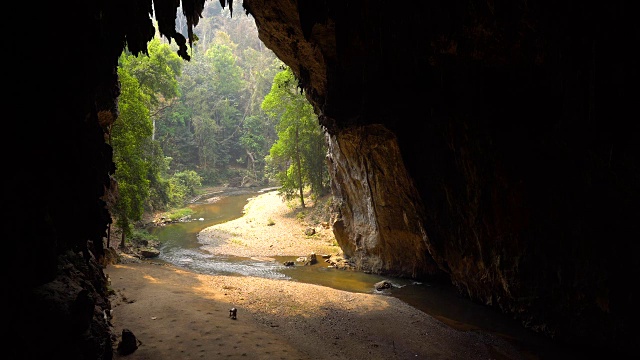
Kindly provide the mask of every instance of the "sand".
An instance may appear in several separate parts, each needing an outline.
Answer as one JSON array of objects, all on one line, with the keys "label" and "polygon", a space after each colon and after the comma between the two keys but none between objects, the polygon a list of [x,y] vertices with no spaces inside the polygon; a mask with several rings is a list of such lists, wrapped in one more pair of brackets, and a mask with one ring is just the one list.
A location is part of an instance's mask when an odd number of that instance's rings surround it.
[{"label": "sand", "polygon": [[[480,331],[463,331],[457,330],[391,296],[347,292],[325,287],[291,281],[242,276],[203,275],[160,262],[147,261],[108,265],[104,272],[109,276],[114,294],[111,298],[115,359],[350,359],[534,359],[502,338]],[[274,192],[267,192],[249,201],[241,218],[203,230],[199,237],[213,253],[253,257],[287,256],[311,253],[340,253],[329,229],[316,225],[317,235],[305,236],[305,230],[314,224],[305,224],[296,217],[297,210],[286,203]],[[140,343],[137,350],[129,355],[119,355],[115,349],[123,329],[131,330]],[[228,312],[232,308],[237,308],[237,319],[231,319]]]}]

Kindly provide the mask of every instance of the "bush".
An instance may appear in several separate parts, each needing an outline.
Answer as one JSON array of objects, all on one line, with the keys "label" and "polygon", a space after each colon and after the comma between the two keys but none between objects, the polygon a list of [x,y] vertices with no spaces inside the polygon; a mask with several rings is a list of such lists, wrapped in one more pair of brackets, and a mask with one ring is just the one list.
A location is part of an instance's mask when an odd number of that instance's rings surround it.
[{"label": "bush", "polygon": [[131,242],[140,243],[146,243],[158,240],[157,236],[151,234],[145,229],[133,229],[130,238]]},{"label": "bush", "polygon": [[176,173],[169,179],[168,184],[169,193],[168,195],[170,207],[179,207],[183,206],[187,203],[190,196],[196,195],[196,188],[200,187],[202,179],[195,171],[190,170]]},{"label": "bush", "polygon": [[164,214],[164,217],[171,220],[171,221],[175,221],[181,219],[181,218],[189,216],[193,214],[193,209],[189,208],[179,208],[181,209],[176,209],[171,211]]}]

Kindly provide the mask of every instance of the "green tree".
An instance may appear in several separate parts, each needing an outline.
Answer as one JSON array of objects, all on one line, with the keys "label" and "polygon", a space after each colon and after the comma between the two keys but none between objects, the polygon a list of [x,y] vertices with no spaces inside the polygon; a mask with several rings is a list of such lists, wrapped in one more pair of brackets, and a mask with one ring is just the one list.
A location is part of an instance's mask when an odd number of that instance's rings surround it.
[{"label": "green tree", "polygon": [[121,247],[125,245],[125,238],[131,235],[132,224],[140,220],[146,208],[164,207],[171,197],[169,182],[163,178],[170,162],[163,154],[160,146],[153,138],[156,116],[165,108],[169,108],[171,101],[179,96],[178,85],[176,77],[180,75],[183,60],[178,57],[168,44],[161,43],[159,39],[154,39],[148,45],[148,55],[142,54],[135,56],[124,51],[119,60],[118,75],[121,86],[121,93],[119,97],[119,105],[120,115],[112,127],[110,140],[114,151],[114,161],[116,165],[115,177],[118,184],[118,197],[112,213],[116,216],[116,225],[122,229]]},{"label": "green tree", "polygon": [[277,168],[276,177],[281,182],[280,194],[289,200],[298,195],[302,207],[305,208],[304,191],[306,186],[310,186],[312,195],[318,196],[322,194],[325,188],[323,180],[326,176],[326,167],[323,160],[326,152],[324,133],[318,123],[318,119],[306,98],[299,90],[298,83],[291,69],[287,67],[275,76],[271,90],[263,100],[262,107],[267,114],[278,119],[276,128],[278,136],[276,143],[271,147],[268,161]]},{"label": "green tree", "polygon": [[199,53],[194,56],[191,64],[186,67],[184,76],[179,80],[185,94],[182,100],[190,110],[190,120],[194,142],[197,148],[198,160],[197,167],[207,183],[214,183],[216,176],[214,172],[224,172],[232,162],[244,153],[239,142],[242,126],[243,114],[238,107],[245,95],[247,86],[243,78],[243,69],[237,65],[237,56],[233,53],[237,47],[225,32],[218,31],[212,45],[203,54]]},{"label": "green tree", "polygon": [[149,97],[149,105],[155,133],[156,121],[166,109],[171,108],[174,102],[179,96],[179,88],[177,79],[181,74],[183,65],[183,61],[168,44],[162,43],[160,39],[156,37],[149,42],[148,47],[148,56],[141,54],[137,56],[126,54],[120,58],[119,66],[126,69],[133,76],[138,80],[140,86],[140,90]]},{"label": "green tree", "polygon": [[116,165],[115,177],[118,185],[118,197],[112,212],[116,218],[116,225],[122,229],[122,237],[120,247],[124,246],[126,236],[131,234],[132,222],[139,221],[144,211],[144,204],[149,195],[149,188],[150,182],[147,176],[151,165],[144,156],[146,152],[144,148],[150,143],[153,129],[150,119],[148,106],[149,98],[140,88],[139,81],[123,68],[118,68],[118,74],[121,86],[121,93],[119,97],[119,108],[120,114],[117,120],[113,125],[111,131],[111,144],[114,150],[114,161]]},{"label": "green tree", "polygon": [[214,82],[217,95],[221,98],[235,101],[237,95],[244,86],[242,76],[243,70],[237,63],[237,57],[235,53],[237,49],[237,45],[232,42],[228,34],[223,31],[218,31],[216,35],[216,39],[213,45],[206,51],[205,56],[211,63],[214,77]]},{"label": "green tree", "polygon": [[205,56],[212,65],[213,75],[213,88],[215,97],[210,101],[213,118],[215,122],[215,137],[214,166],[219,168],[228,166],[242,151],[239,145],[240,127],[242,120],[242,113],[238,108],[246,85],[242,76],[243,70],[237,63],[237,57],[234,52],[237,47],[225,32],[219,31],[212,47],[206,52]]},{"label": "green tree", "polygon": [[173,107],[162,116],[156,123],[155,139],[161,147],[164,156],[170,158],[170,164],[166,167],[174,172],[178,172],[190,169],[195,169],[198,162],[198,147],[194,138],[192,121],[194,111],[181,98]]},{"label": "green tree", "polygon": [[265,122],[258,116],[249,116],[244,120],[242,134],[240,138],[240,142],[245,151],[246,156],[243,162],[247,162],[247,168],[255,181],[261,181],[261,176],[258,175],[258,169],[265,167],[264,158],[268,153],[268,149],[265,149],[267,143],[265,126]]},{"label": "green tree", "polygon": [[[171,157],[171,168],[173,172],[193,169],[203,176],[203,184],[214,185],[224,181],[233,184],[239,179],[243,185],[246,178],[257,183],[264,179],[265,158],[277,137],[274,121],[265,114],[261,107],[261,103],[271,87],[275,74],[280,70],[281,62],[258,38],[255,23],[250,16],[231,17],[228,8],[224,9],[216,2],[206,4],[200,25],[194,29],[197,39],[192,49],[191,61],[185,62],[182,73],[178,80],[180,96],[169,111],[165,111],[156,121],[155,134],[166,156]],[[177,18],[177,25],[183,34],[186,29],[180,26],[186,22]]]},{"label": "green tree", "polygon": [[188,171],[179,172],[173,175],[169,180],[171,191],[170,190],[171,195],[170,204],[173,207],[181,207],[187,202],[188,198],[194,196],[196,189],[202,185],[202,178],[194,170],[186,170]]}]

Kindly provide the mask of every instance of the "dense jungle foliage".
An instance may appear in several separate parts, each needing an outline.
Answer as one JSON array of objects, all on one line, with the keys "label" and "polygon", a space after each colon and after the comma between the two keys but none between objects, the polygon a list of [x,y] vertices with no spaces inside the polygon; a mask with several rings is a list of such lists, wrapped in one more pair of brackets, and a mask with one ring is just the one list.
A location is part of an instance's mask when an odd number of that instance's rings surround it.
[{"label": "dense jungle foliage", "polygon": [[[113,148],[116,166],[117,196],[108,204],[118,226],[126,236],[131,234],[133,224],[141,219],[143,214],[182,207],[204,187],[221,186],[280,186],[281,193],[287,200],[298,197],[303,208],[305,192],[317,197],[325,194],[328,188],[328,176],[324,159],[326,152],[324,134],[310,104],[299,90],[294,74],[259,39],[253,18],[243,14],[232,16],[216,2],[208,2],[195,32],[196,41],[191,48],[191,61],[185,61],[176,54],[177,46],[158,36],[148,45],[148,53],[135,56],[125,51],[120,57],[118,71],[121,87],[118,118],[109,131],[109,141]],[[177,28],[186,34],[187,28],[184,19],[177,17]]]}]

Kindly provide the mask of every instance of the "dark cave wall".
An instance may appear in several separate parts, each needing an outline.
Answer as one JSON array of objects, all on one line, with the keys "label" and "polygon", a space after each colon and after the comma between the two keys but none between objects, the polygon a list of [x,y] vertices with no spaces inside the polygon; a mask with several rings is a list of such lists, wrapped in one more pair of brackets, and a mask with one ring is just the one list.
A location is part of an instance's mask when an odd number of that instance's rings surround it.
[{"label": "dark cave wall", "polygon": [[[636,141],[638,137],[637,108],[638,59],[631,55],[639,33],[628,1],[585,3],[538,1],[438,1],[398,4],[380,1],[245,1],[245,6],[256,19],[261,39],[296,72],[332,141],[331,167],[337,197],[342,200],[337,230],[345,250],[356,249],[355,239],[368,239],[358,249],[384,271],[427,277],[445,274],[466,296],[520,318],[524,324],[558,340],[613,350],[630,347],[634,340],[631,321],[636,312],[633,286],[626,279],[637,279],[639,174]],[[142,52],[153,33],[149,12],[154,9],[169,36],[176,3],[161,1],[159,14],[150,1],[40,3],[35,15],[8,34],[8,54],[18,68],[10,71],[13,80],[3,145],[7,209],[14,209],[8,236],[10,307],[9,324],[13,358],[27,358],[19,349],[30,348],[36,353],[82,359],[110,358],[110,339],[100,313],[109,306],[98,260],[100,248],[92,248],[86,261],[81,250],[104,234],[109,223],[101,199],[113,171],[110,150],[104,141],[104,128],[117,117],[116,59],[125,45]],[[89,290],[89,305],[73,313],[75,321],[58,333],[39,323],[67,319],[86,299]],[[186,1],[192,25],[204,1]],[[7,14],[25,14],[17,5],[8,4]],[[243,16],[237,0],[233,16]]]},{"label": "dark cave wall", "polygon": [[[335,197],[342,200],[334,230],[346,253],[369,256],[382,270],[398,270],[408,276],[417,275],[397,264],[411,264],[417,252],[446,272],[462,294],[516,317],[527,326],[559,340],[612,349],[624,348],[631,337],[627,315],[633,312],[633,299],[622,276],[638,273],[637,244],[632,239],[637,230],[640,175],[635,139],[640,135],[634,103],[637,98],[638,62],[631,54],[631,44],[639,43],[638,28],[625,1],[586,3],[531,1],[444,1],[408,3],[406,7],[381,1],[272,2],[244,1],[256,20],[262,41],[296,72],[333,142],[330,154]],[[392,132],[408,173],[405,193],[396,191],[398,172],[388,171],[395,147],[381,141],[360,142],[356,152],[346,134],[358,134],[357,140],[371,136],[374,123]],[[396,215],[402,207],[409,218],[420,217],[419,225],[403,226]],[[407,205],[412,185],[419,199]],[[380,224],[395,224],[385,235]],[[391,196],[372,196],[371,188]],[[421,272],[424,277],[438,273],[432,270]]]},{"label": "dark cave wall", "polygon": [[638,40],[638,33],[619,2],[606,10],[601,7],[552,8],[558,16],[552,17],[540,7],[534,22],[536,52],[523,49],[495,63],[488,56],[465,58],[459,46],[456,54],[445,58],[433,68],[439,81],[428,103],[431,109],[419,127],[393,124],[408,168],[419,189],[427,215],[425,222],[433,256],[448,267],[453,283],[472,299],[494,306],[521,319],[527,326],[565,341],[587,342],[594,346],[625,347],[631,330],[627,318],[634,310],[622,273],[638,274],[638,261],[632,256],[638,245],[630,238],[638,231],[636,202],[639,198],[638,149],[633,145],[639,133],[638,123],[627,121],[629,114],[638,114],[632,105],[638,93],[633,84],[638,80],[637,63],[624,48]]},{"label": "dark cave wall", "polygon": [[[637,274],[638,262],[632,255],[638,246],[631,238],[637,231],[637,210],[632,204],[638,200],[638,184],[637,151],[629,134],[638,134],[637,124],[626,122],[618,110],[609,112],[609,108],[629,107],[632,102],[621,98],[609,103],[594,99],[602,111],[589,114],[584,109],[589,104],[587,88],[568,93],[561,83],[555,86],[541,75],[522,82],[516,73],[507,78],[495,76],[494,71],[489,69],[490,76],[465,75],[472,83],[453,83],[444,91],[459,104],[443,112],[435,112],[422,132],[410,127],[397,131],[403,154],[425,154],[421,159],[405,155],[407,166],[418,186],[427,214],[425,224],[433,250],[431,254],[449,267],[453,283],[471,298],[513,314],[531,327],[567,341],[588,338],[594,346],[614,343],[623,347],[630,324],[625,320],[633,308],[623,275],[628,272]],[[462,103],[469,88],[478,88],[477,93]],[[587,126],[590,116],[603,119]]]},{"label": "dark cave wall", "polygon": [[[7,352],[11,359],[111,359],[113,342],[104,313],[110,309],[106,277],[102,270],[104,251],[102,243],[111,219],[103,197],[110,188],[111,176],[115,171],[111,148],[106,142],[105,130],[118,117],[117,100],[119,87],[116,69],[118,57],[124,48],[126,33],[136,33],[127,40],[135,48],[136,38],[146,46],[145,36],[153,36],[154,32],[144,33],[152,23],[144,8],[126,11],[123,2],[73,2],[45,3],[26,11],[10,3],[7,15],[26,14],[28,18],[8,34],[7,53],[12,62],[8,72],[11,77],[9,109],[5,111],[12,116],[4,128],[6,139],[3,143],[4,167],[7,171],[3,178],[5,207],[13,213],[6,239],[8,261],[4,262],[6,278],[8,323]],[[134,20],[141,15],[145,19],[139,29]]]}]

